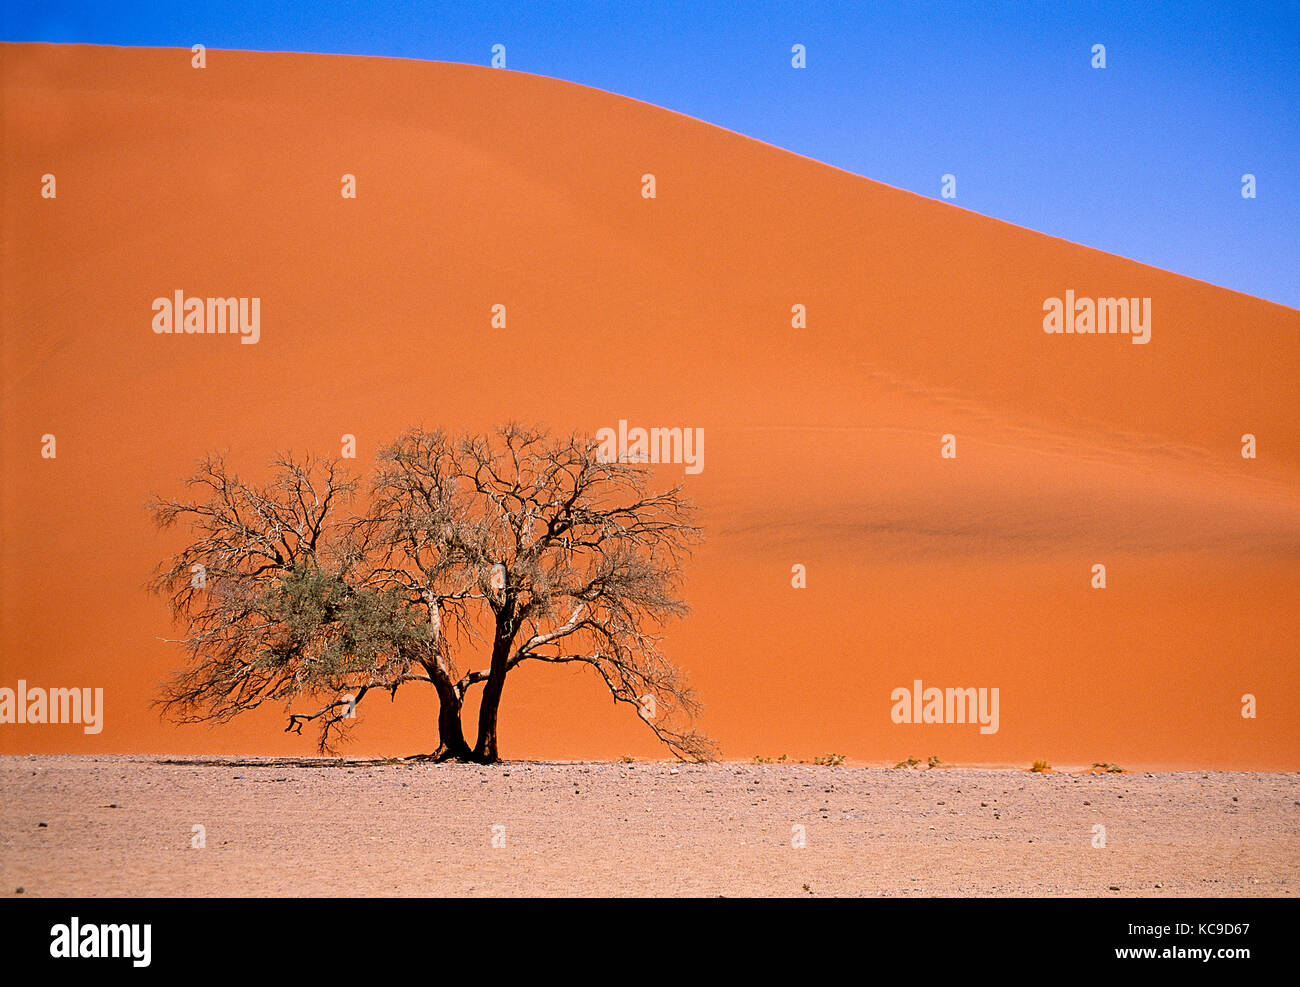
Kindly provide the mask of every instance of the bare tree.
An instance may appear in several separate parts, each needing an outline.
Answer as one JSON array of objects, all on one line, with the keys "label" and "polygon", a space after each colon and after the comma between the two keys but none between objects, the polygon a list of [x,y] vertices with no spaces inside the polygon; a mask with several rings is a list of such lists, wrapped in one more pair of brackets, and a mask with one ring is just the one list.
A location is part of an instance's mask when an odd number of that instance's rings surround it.
[{"label": "bare tree", "polygon": [[[189,520],[197,539],[162,567],[153,585],[170,598],[174,614],[187,624],[191,666],[169,685],[164,704],[181,719],[223,721],[268,699],[294,701],[315,694],[322,703],[313,713],[290,713],[288,730],[317,720],[322,751],[349,726],[351,712],[368,693],[422,680],[434,686],[439,700],[439,759],[497,760],[500,706],[508,673],[525,661],[588,665],[600,676],[615,702],[628,704],[678,758],[700,761],[714,756],[714,746],[691,726],[699,708],[695,696],[660,648],[663,625],[689,612],[679,596],[681,567],[699,533],[679,486],[662,493],[648,492],[649,470],[635,464],[599,461],[596,442],[573,436],[555,441],[544,433],[510,424],[490,434],[457,438],[413,428],[383,450],[365,511],[344,519],[335,516],[356,494],[355,482],[342,476],[337,463],[280,459],[272,483],[256,489],[230,477],[221,459],[208,459],[192,482],[208,489],[207,502],[156,501],[152,509],[161,526]],[[470,747],[463,734],[462,709],[473,687],[482,685],[476,742]],[[194,586],[195,565],[207,571],[206,588]],[[486,651],[485,668],[466,658]]]},{"label": "bare tree", "polygon": [[208,456],[188,483],[204,496],[192,500],[154,501],[150,508],[160,528],[188,522],[193,540],[158,570],[151,587],[167,597],[174,616],[185,625],[189,664],[167,687],[162,700],[165,710],[183,722],[226,721],[271,699],[291,703],[304,696],[331,695],[320,745],[346,726],[354,702],[343,696],[382,687],[391,691],[415,677],[411,657],[420,643],[421,629],[409,623],[393,598],[361,588],[355,573],[361,561],[349,547],[351,522],[336,515],[355,496],[356,484],[335,461],[277,459],[271,481],[260,487],[239,480],[220,456]]}]

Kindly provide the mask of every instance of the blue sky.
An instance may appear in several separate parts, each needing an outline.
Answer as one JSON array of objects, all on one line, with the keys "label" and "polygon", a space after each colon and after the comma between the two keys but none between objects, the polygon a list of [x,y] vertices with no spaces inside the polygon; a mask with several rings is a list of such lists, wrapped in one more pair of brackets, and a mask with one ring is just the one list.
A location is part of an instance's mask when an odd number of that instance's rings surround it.
[{"label": "blue sky", "polygon": [[[1047,2],[663,3],[338,2],[116,3],[4,0],[3,40],[333,52],[488,64],[493,44],[505,44],[508,68],[571,80],[667,107],[892,185],[937,198],[942,174],[956,175],[958,206],[1298,308],[1300,303],[1300,3]],[[806,45],[807,68],[791,68],[791,46]],[[1106,69],[1090,67],[1092,45],[1106,45]],[[1241,197],[1244,173],[1256,175],[1257,199]]]}]

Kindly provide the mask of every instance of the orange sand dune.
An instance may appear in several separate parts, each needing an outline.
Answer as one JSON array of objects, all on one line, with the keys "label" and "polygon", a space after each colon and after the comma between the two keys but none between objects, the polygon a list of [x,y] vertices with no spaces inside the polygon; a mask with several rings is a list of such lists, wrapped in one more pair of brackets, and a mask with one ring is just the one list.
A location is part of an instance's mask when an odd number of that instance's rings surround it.
[{"label": "orange sand dune", "polygon": [[[586,432],[618,423],[704,428],[705,470],[686,479],[709,533],[686,585],[695,613],[670,639],[707,705],[705,726],[730,757],[837,752],[874,762],[935,754],[948,762],[1300,768],[1297,571],[1300,554],[1300,313],[896,190],[650,105],[556,80],[462,65],[352,57],[210,51],[201,71],[182,50],[0,45],[3,98],[3,478],[0,482],[0,685],[104,687],[105,729],[92,736],[76,725],[0,726],[0,752],[308,753],[311,739],[284,735],[278,708],[212,730],[164,724],[148,704],[179,658],[165,607],[141,588],[176,539],[154,532],[142,506],[151,493],[175,494],[199,454],[221,448],[252,475],[278,450],[335,452],[351,432],[363,471],[380,445],[411,424],[480,429],[511,418]],[[521,669],[507,686],[501,736],[505,757],[659,756],[651,735],[581,672]],[[150,302],[175,292],[261,298],[261,339],[155,335]],[[1043,333],[1043,301],[1065,295],[1152,299],[1152,339]],[[919,680],[937,687],[998,687],[1000,728],[891,722],[891,691]],[[431,695],[407,690],[391,707],[368,706],[352,754],[407,753],[433,746]],[[1090,588],[1092,564],[1107,565],[1108,588]],[[957,436],[957,459],[939,458],[943,434]],[[1257,436],[1258,459],[1241,458],[1242,434]],[[342,175],[356,175],[357,199],[340,197]],[[57,459],[40,458],[44,434],[57,436]],[[793,564],[807,566],[807,589],[791,588]],[[791,328],[792,305],[807,306],[807,328]],[[1243,694],[1257,697],[1258,718],[1241,717]],[[489,324],[496,303],[508,307],[507,329]],[[43,175],[56,176],[57,198],[41,197]],[[655,175],[657,198],[641,197],[644,174]]]}]

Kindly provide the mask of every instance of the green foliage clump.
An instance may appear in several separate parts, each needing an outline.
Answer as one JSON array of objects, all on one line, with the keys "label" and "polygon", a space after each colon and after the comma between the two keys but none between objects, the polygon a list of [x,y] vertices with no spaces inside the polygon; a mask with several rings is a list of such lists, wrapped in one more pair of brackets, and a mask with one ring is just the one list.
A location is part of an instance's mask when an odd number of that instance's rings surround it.
[{"label": "green foliage clump", "polygon": [[303,683],[334,688],[342,679],[358,675],[388,678],[404,673],[410,662],[407,657],[429,636],[427,627],[415,625],[394,595],[356,587],[316,567],[301,567],[292,570],[266,595],[265,618],[276,633],[269,635],[255,662],[265,669],[292,667]]}]

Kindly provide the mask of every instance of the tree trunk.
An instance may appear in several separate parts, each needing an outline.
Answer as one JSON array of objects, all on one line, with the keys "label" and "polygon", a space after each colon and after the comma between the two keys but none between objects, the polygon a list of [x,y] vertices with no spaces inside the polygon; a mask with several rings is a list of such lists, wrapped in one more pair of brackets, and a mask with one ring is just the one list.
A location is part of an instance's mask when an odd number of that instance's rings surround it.
[{"label": "tree trunk", "polygon": [[512,621],[500,621],[498,627],[493,652],[489,676],[485,684],[479,711],[478,737],[474,753],[475,759],[485,763],[493,763],[499,760],[497,733],[498,714],[513,637]]},{"label": "tree trunk", "polygon": [[463,700],[456,689],[454,684],[448,681],[435,681],[439,702],[438,726],[439,734],[438,760],[470,760],[473,753],[464,737],[461,715]]},{"label": "tree trunk", "polygon": [[479,717],[479,729],[477,742],[474,752],[474,759],[484,763],[495,763],[499,758],[497,735],[497,722],[500,698],[504,680],[497,681],[489,680],[484,691]]},{"label": "tree trunk", "polygon": [[432,649],[422,662],[436,690],[439,701],[438,727],[439,737],[438,760],[470,760],[473,753],[464,737],[461,715],[464,697],[452,678],[452,671],[445,659],[442,650],[441,617],[440,605],[435,600],[430,600],[429,608]]}]

